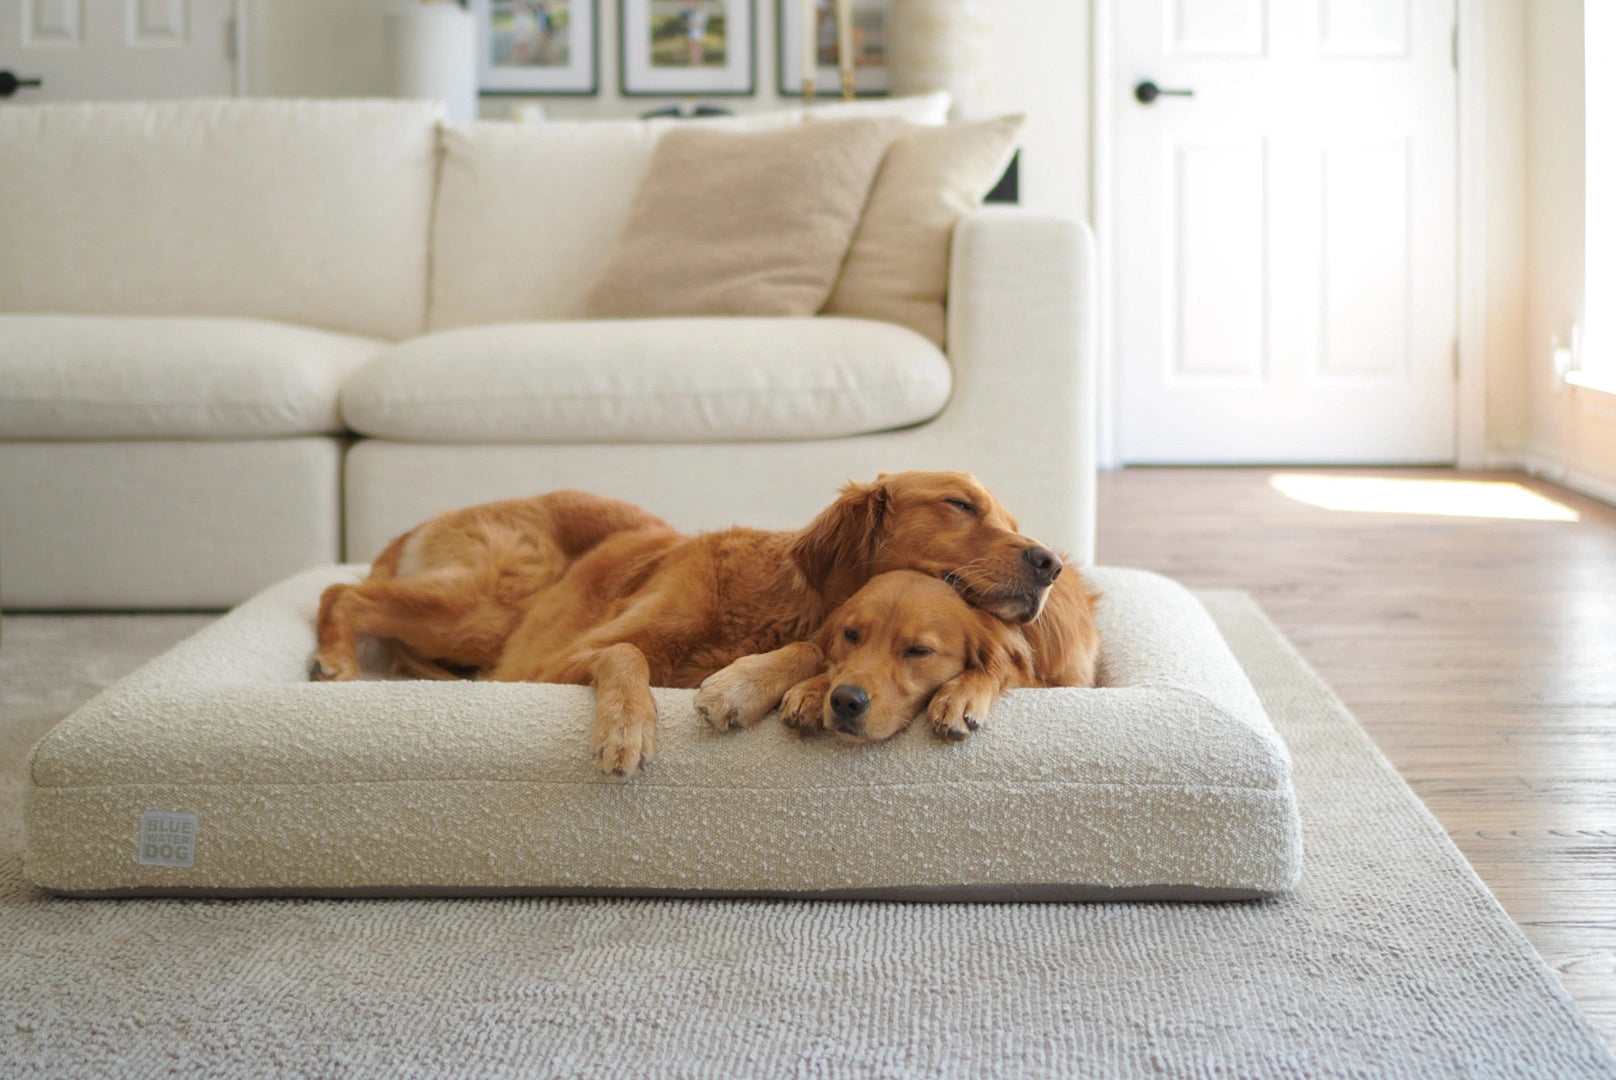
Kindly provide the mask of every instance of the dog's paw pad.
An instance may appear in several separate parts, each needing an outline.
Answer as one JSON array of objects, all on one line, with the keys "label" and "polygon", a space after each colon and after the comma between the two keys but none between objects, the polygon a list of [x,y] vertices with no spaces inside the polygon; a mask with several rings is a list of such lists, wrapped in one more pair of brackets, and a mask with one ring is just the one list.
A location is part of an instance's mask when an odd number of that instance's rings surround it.
[{"label": "dog's paw pad", "polygon": [[699,717],[716,731],[723,732],[742,726],[741,709],[718,690],[704,687],[698,693],[694,701],[694,707]]},{"label": "dog's paw pad", "polygon": [[608,775],[621,778],[639,773],[646,759],[638,750],[625,746],[608,746],[598,749],[595,759],[598,770]]},{"label": "dog's paw pad", "polygon": [[639,774],[655,755],[655,727],[649,723],[645,725],[614,730],[591,747],[597,769],[604,774],[619,777],[627,777]]},{"label": "dog's paw pad", "polygon": [[780,703],[780,717],[785,726],[803,736],[815,735],[824,729],[825,700],[830,688],[822,676],[799,684],[786,692]]},{"label": "dog's paw pad", "polygon": [[318,656],[311,660],[308,670],[309,681],[347,681],[358,677],[357,671],[350,671],[335,663],[325,663]]},{"label": "dog's paw pad", "polygon": [[967,738],[980,727],[980,723],[976,718],[946,704],[934,701],[927,718],[932,731],[941,738],[950,742],[960,742]]}]

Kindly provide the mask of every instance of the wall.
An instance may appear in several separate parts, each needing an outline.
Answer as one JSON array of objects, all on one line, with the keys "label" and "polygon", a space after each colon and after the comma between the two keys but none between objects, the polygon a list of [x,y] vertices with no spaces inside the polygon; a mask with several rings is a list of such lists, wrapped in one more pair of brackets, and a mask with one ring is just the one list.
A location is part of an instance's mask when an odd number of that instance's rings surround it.
[{"label": "wall", "polygon": [[1528,426],[1525,450],[1535,456],[1557,458],[1564,454],[1566,392],[1554,379],[1550,337],[1565,338],[1580,319],[1582,294],[1583,176],[1582,43],[1580,2],[1527,3],[1524,34],[1526,83],[1526,234],[1525,271],[1527,315],[1525,386]]},{"label": "wall", "polygon": [[1525,234],[1524,282],[1526,331],[1522,378],[1526,410],[1526,430],[1521,460],[1530,469],[1608,499],[1616,499],[1616,395],[1564,385],[1555,372],[1551,338],[1565,339],[1582,320],[1584,251],[1584,85],[1582,4],[1573,0],[1526,3],[1524,23],[1525,83]]},{"label": "wall", "polygon": [[348,97],[384,95],[387,89],[388,61],[385,51],[384,14],[399,0],[249,0],[245,53],[247,60],[247,90],[254,96]]},{"label": "wall", "polygon": [[[1087,0],[979,0],[993,26],[983,114],[1022,111],[1029,115],[1021,163],[1022,203],[1032,208],[1086,218],[1088,205],[1089,7]],[[252,0],[246,46],[249,93],[262,96],[376,96],[388,93],[388,65],[384,44],[384,14],[400,0]],[[632,116],[678,99],[624,98],[619,94],[616,39],[618,0],[598,0],[601,28],[600,93],[592,98],[543,98],[549,116],[557,117]],[[717,99],[723,106],[742,112],[778,107],[775,32],[778,0],[757,0],[757,93],[754,97]],[[523,99],[484,97],[481,110],[486,118],[504,118]]]}]

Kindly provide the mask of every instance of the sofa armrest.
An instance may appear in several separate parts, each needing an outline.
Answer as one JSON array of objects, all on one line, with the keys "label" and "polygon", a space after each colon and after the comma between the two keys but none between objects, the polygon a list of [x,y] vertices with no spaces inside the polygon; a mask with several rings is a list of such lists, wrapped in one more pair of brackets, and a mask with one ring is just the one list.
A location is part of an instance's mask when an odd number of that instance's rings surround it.
[{"label": "sofa armrest", "polygon": [[1088,227],[1075,219],[1005,207],[987,207],[966,215],[953,234],[948,304],[947,351],[953,369],[954,391],[948,407],[935,423],[969,447],[979,463],[972,468],[992,488],[1016,493],[1005,501],[1019,512],[1028,531],[1084,564],[1093,563],[1095,543],[1095,447],[1096,293],[1094,238]]}]

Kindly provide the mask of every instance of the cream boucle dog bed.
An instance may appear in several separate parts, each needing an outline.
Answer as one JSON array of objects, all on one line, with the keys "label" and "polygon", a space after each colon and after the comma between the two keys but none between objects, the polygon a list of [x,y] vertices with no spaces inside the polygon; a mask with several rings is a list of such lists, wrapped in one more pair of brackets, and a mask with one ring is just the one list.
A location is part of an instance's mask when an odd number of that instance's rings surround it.
[{"label": "cream boucle dog bed", "polygon": [[327,583],[360,577],[360,567],[310,570],[269,589],[104,692],[45,735],[30,756],[25,805],[27,877],[47,889],[77,894],[442,894],[603,892],[950,899],[1239,899],[1271,895],[1296,884],[1301,844],[1287,753],[1242,672],[1201,606],[1181,586],[1146,572],[1098,568],[1103,689],[1014,691],[996,705],[980,732],[954,746],[918,726],[880,747],[848,746],[828,737],[802,740],[771,717],[749,732],[715,734],[694,715],[690,691],[658,690],[660,754],[643,776],[621,781],[597,773],[587,751],[593,694],[577,686],[379,680],[337,684],[306,681],[317,598]]}]

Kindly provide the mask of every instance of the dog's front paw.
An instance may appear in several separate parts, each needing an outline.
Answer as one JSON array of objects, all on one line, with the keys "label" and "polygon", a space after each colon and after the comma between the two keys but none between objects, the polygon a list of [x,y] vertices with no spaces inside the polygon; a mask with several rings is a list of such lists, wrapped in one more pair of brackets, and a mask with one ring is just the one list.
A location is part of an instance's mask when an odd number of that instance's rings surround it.
[{"label": "dog's front paw", "polygon": [[622,728],[608,733],[592,747],[596,766],[603,773],[618,777],[626,777],[638,774],[654,754],[654,734]]},{"label": "dog's front paw", "polygon": [[780,706],[782,720],[787,727],[805,736],[815,734],[824,730],[825,701],[830,689],[828,679],[822,674],[799,683],[786,692]]},{"label": "dog's front paw", "polygon": [[699,716],[718,732],[752,727],[778,703],[752,676],[746,661],[757,658],[743,657],[703,681],[694,699],[694,706]]},{"label": "dog's front paw", "polygon": [[351,681],[360,678],[360,672],[357,662],[352,662],[327,656],[315,655],[309,666],[309,677],[311,681]]},{"label": "dog's front paw", "polygon": [[642,700],[627,702],[614,700],[612,695],[605,695],[598,699],[591,750],[597,769],[606,774],[619,777],[635,776],[654,757],[656,746],[656,715],[654,703],[647,691]]},{"label": "dog's front paw", "polygon": [[934,733],[948,741],[955,742],[963,740],[980,728],[980,715],[986,712],[978,696],[946,682],[934,694],[928,707],[927,716],[928,723]]}]

